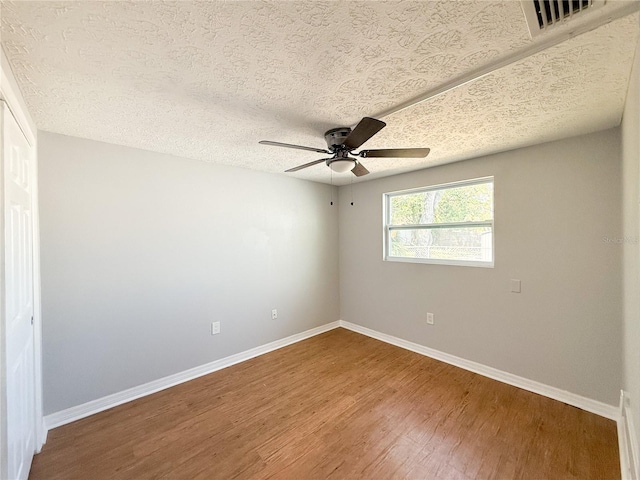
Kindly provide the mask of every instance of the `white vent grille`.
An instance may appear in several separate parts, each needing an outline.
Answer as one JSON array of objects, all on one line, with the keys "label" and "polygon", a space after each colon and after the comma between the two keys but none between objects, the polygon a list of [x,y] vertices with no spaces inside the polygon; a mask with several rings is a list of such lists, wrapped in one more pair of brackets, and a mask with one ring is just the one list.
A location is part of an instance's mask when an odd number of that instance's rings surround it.
[{"label": "white vent grille", "polygon": [[525,15],[531,36],[533,37],[559,24],[565,23],[577,15],[583,16],[584,12],[590,11],[605,4],[604,0],[522,0],[521,4]]}]

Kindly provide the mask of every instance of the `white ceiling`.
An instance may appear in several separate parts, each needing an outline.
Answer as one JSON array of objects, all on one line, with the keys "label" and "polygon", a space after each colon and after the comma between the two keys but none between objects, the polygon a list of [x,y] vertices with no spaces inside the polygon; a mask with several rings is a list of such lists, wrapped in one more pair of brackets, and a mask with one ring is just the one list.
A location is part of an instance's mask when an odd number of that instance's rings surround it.
[{"label": "white ceiling", "polygon": [[[160,1],[2,2],[2,43],[36,125],[43,130],[168,153],[194,159],[280,173],[285,169],[320,158],[323,154],[257,145],[263,139],[326,148],[322,134],[331,127],[355,125],[361,117],[374,115],[442,84],[454,77],[545,40],[543,34],[531,41],[519,1],[341,1],[319,2],[309,0],[272,2],[229,1],[223,2]],[[620,123],[638,31],[638,19],[635,15],[614,21],[442,95],[384,118],[388,126],[366,144],[365,148],[431,147],[428,159],[367,159],[363,162],[372,173],[361,181],[616,126]],[[350,174],[332,175],[322,163],[288,176],[341,185],[356,179]]]}]

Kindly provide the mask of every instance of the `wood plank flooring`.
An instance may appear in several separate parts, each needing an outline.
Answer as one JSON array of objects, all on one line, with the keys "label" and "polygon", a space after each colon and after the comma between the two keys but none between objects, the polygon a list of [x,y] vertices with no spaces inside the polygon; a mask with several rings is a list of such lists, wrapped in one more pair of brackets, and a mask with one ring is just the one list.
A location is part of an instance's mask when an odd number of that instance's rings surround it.
[{"label": "wood plank flooring", "polygon": [[34,458],[30,480],[171,479],[396,479],[620,479],[616,427],[614,422],[567,405],[404,350],[343,329],[338,329],[51,431],[43,452]]}]

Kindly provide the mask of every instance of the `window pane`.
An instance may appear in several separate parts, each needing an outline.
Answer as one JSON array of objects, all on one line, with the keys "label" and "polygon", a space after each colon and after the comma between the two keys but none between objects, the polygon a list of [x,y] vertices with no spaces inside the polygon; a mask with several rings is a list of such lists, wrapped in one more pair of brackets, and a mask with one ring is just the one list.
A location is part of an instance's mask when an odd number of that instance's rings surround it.
[{"label": "window pane", "polygon": [[391,230],[390,235],[390,256],[395,257],[450,260],[492,262],[492,227],[469,227],[467,228],[436,228],[401,230]]},{"label": "window pane", "polygon": [[424,223],[428,223],[423,218],[425,215],[425,206],[432,202],[434,192],[420,192],[412,194],[394,196],[390,197],[390,223],[393,225],[407,225]]},{"label": "window pane", "polygon": [[399,225],[483,221],[493,219],[493,183],[487,183],[448,188],[444,189],[394,196],[390,196],[390,225]]}]

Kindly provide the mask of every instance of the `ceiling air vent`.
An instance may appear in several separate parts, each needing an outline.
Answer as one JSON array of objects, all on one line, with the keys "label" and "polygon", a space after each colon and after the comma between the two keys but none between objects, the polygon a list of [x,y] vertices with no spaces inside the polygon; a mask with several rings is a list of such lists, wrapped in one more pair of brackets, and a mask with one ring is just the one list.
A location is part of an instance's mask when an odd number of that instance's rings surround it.
[{"label": "ceiling air vent", "polygon": [[585,13],[605,4],[605,0],[522,0],[521,4],[525,15],[531,36],[534,37],[550,29],[558,24],[566,23],[575,16],[581,16]]}]

